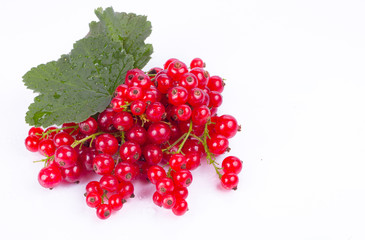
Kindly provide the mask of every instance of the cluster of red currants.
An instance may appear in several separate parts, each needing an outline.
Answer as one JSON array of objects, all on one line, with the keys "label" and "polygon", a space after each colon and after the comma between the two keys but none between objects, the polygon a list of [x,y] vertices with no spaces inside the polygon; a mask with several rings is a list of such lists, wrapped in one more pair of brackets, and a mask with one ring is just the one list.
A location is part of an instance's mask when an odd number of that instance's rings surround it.
[{"label": "cluster of red currants", "polygon": [[109,107],[102,112],[79,123],[66,123],[59,127],[51,127],[44,129],[32,126],[25,141],[26,148],[33,152],[39,152],[47,158],[42,160],[46,166],[39,171],[38,180],[43,187],[52,189],[63,181],[76,183],[85,172],[94,172],[102,176],[99,181],[92,181],[87,184],[85,196],[87,205],[96,209],[97,216],[102,219],[108,218],[112,212],[120,210],[127,199],[134,197],[134,186],[132,182],[137,178],[147,179],[156,186],[156,190],[152,197],[155,204],[172,210],[175,215],[182,215],[189,209],[186,200],[188,193],[188,186],[192,183],[193,177],[191,171],[199,167],[203,157],[213,166],[221,181],[222,186],[227,189],[236,189],[239,181],[238,174],[242,168],[242,162],[236,157],[230,156],[223,159],[221,167],[214,157],[229,151],[229,139],[235,136],[240,127],[232,115],[217,115],[217,109],[222,103],[222,94],[224,87],[224,80],[218,76],[210,76],[206,70],[204,62],[198,58],[193,59],[189,68],[180,60],[172,58],[165,63],[163,68],[153,68],[146,73],[139,69],[128,70],[125,79],[125,83],[118,86]]}]

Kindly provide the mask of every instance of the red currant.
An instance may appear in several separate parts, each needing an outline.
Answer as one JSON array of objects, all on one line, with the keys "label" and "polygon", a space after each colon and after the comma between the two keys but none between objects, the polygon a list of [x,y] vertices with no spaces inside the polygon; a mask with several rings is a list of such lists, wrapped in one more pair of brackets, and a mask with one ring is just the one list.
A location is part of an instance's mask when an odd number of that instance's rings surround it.
[{"label": "red currant", "polygon": [[222,162],[222,166],[224,174],[225,173],[231,173],[238,174],[241,172],[242,168],[242,163],[240,159],[236,157],[232,156],[227,156]]},{"label": "red currant", "polygon": [[101,196],[102,194],[103,196],[104,192],[100,186],[100,183],[97,181],[93,181],[89,182],[86,186],[86,194],[93,193],[95,193]]},{"label": "red currant", "polygon": [[208,82],[207,87],[212,91],[216,91],[220,93],[222,93],[224,89],[224,85],[225,85],[222,78],[218,76],[212,76],[208,78]]},{"label": "red currant", "polygon": [[158,192],[156,191],[153,195],[152,200],[153,198],[153,201],[157,206],[162,207],[162,195]]},{"label": "red currant", "polygon": [[86,202],[89,207],[94,208],[98,207],[102,202],[102,196],[97,193],[93,192],[86,194]]},{"label": "red currant", "polygon": [[147,107],[146,111],[146,115],[149,120],[153,122],[158,122],[162,120],[162,119],[166,117],[165,107],[159,102],[154,102]]},{"label": "red currant", "polygon": [[110,217],[112,210],[110,206],[108,205],[110,204],[100,204],[97,208],[97,209],[96,213],[99,218],[103,220],[104,220]]},{"label": "red currant", "polygon": [[147,106],[145,102],[141,100],[138,100],[131,102],[130,109],[133,115],[139,116],[143,114],[145,112],[146,108],[146,106]]},{"label": "red currant", "polygon": [[179,86],[183,87],[188,91],[189,91],[194,88],[198,87],[198,80],[194,74],[190,73],[187,72],[180,77],[179,82]]},{"label": "red currant", "polygon": [[113,175],[109,174],[105,174],[107,175],[103,175],[99,181],[100,185],[100,187],[104,190],[109,192],[113,192],[117,190],[118,188],[119,183],[117,177]]},{"label": "red currant", "polygon": [[211,108],[216,108],[220,107],[223,102],[223,98],[221,94],[220,93],[215,91],[211,91],[209,94],[209,105],[207,105]]},{"label": "red currant", "polygon": [[170,88],[168,92],[168,97],[169,103],[176,106],[186,103],[188,99],[188,92],[185,88],[181,87],[172,87],[174,88]]},{"label": "red currant", "polygon": [[126,110],[127,109],[126,105],[127,107],[127,102],[124,98],[118,97],[114,97],[111,101],[110,105],[114,113],[117,112],[121,112]]},{"label": "red currant", "polygon": [[38,175],[38,181],[42,187],[49,188],[51,189],[58,185],[61,182],[62,178],[62,174],[60,170],[57,166],[52,165],[41,169]]},{"label": "red currant", "polygon": [[166,94],[168,91],[173,85],[173,81],[171,77],[170,77],[166,74],[161,74],[156,77],[157,87],[157,88],[161,93]]},{"label": "red currant", "polygon": [[73,122],[68,122],[70,123],[63,123],[61,127],[62,128],[66,128],[62,130],[62,131],[67,133],[71,135],[72,136],[74,136],[78,134],[79,133],[79,129],[78,124]]},{"label": "red currant", "polygon": [[93,168],[95,172],[96,173],[102,175],[109,174],[113,171],[114,167],[114,161],[111,155],[102,153],[96,156],[93,161]]},{"label": "red currant", "polygon": [[197,77],[198,81],[198,86],[199,88],[203,88],[207,85],[208,81],[209,76],[210,78],[209,72],[205,70],[202,68],[197,67],[190,70],[190,73],[194,74]]},{"label": "red currant", "polygon": [[38,150],[42,155],[47,157],[52,156],[55,154],[56,148],[52,140],[48,139],[44,139],[40,141],[38,145]]},{"label": "red currant", "polygon": [[149,127],[147,132],[149,140],[153,143],[158,144],[164,143],[164,142],[168,141],[170,137],[171,131],[169,127],[166,123],[160,122],[155,122],[157,123],[152,123]]},{"label": "red currant", "polygon": [[171,77],[173,79],[177,81],[184,73],[188,72],[188,68],[187,68],[186,64],[178,60],[174,60],[176,61],[171,62],[167,68],[167,75]]},{"label": "red currant", "polygon": [[136,86],[132,86],[131,88],[130,86],[127,92],[127,96],[128,100],[132,101],[139,100],[143,98],[143,92],[141,87]]},{"label": "red currant", "polygon": [[100,152],[108,154],[113,155],[118,151],[118,141],[113,135],[109,134],[101,134],[103,135],[99,135],[95,140],[95,149]]},{"label": "red currant", "polygon": [[178,171],[182,169],[186,169],[186,159],[184,155],[180,154],[172,154],[169,160],[169,164],[170,168],[176,171]]},{"label": "red currant", "polygon": [[230,189],[236,190],[238,185],[239,179],[237,175],[233,173],[226,173],[222,175],[221,180],[222,185],[224,188],[229,190]]},{"label": "red currant", "polygon": [[62,176],[63,174],[63,179],[67,182],[74,183],[78,183],[80,179],[82,171],[81,165],[77,163],[75,165],[68,168],[61,168]]},{"label": "red currant", "polygon": [[116,193],[109,197],[108,202],[108,203],[110,206],[113,212],[114,211],[119,211],[123,206],[123,202],[124,202],[122,194],[118,193]]},{"label": "red currant", "polygon": [[119,112],[114,115],[113,123],[114,127],[120,131],[128,131],[134,124],[133,118],[131,114],[127,112]]},{"label": "red currant", "polygon": [[83,167],[88,171],[92,171],[93,169],[93,161],[97,154],[97,153],[96,149],[92,148],[86,148],[82,150],[82,152],[78,155],[78,159],[81,164],[82,162]]},{"label": "red currant", "polygon": [[125,84],[128,86],[132,86],[132,81],[133,77],[137,75],[138,74],[144,73],[143,72],[143,71],[139,69],[130,69],[132,70],[128,70],[126,74],[125,80]]},{"label": "red currant", "polygon": [[147,138],[147,132],[144,128],[139,125],[134,125],[132,128],[127,131],[125,136],[127,140],[127,141],[131,141],[136,143],[140,145],[142,145],[146,142]]},{"label": "red currant", "polygon": [[176,108],[176,115],[178,119],[178,120],[182,121],[186,121],[189,120],[192,114],[192,110],[191,109],[188,105],[184,104],[180,105]]},{"label": "red currant", "polygon": [[32,135],[28,136],[25,140],[25,145],[28,150],[32,152],[37,152],[38,150],[38,146],[40,141],[38,137],[34,135]]},{"label": "red currant", "polygon": [[30,128],[30,129],[28,133],[28,136],[34,136],[39,139],[41,138],[44,131],[42,128],[38,127],[34,127]]},{"label": "red currant", "polygon": [[144,158],[148,164],[152,165],[156,165],[161,162],[163,154],[163,153],[160,147],[154,144],[147,144],[147,145],[143,147],[143,154]]},{"label": "red currant", "polygon": [[172,211],[175,215],[180,216],[185,214],[188,209],[188,205],[185,199],[179,198],[175,200],[177,201],[176,202],[173,208],[172,207]]},{"label": "red currant", "polygon": [[206,66],[202,59],[198,58],[194,58],[191,62],[190,64],[190,68],[192,69],[196,67],[203,68]]},{"label": "red currant", "polygon": [[173,181],[175,186],[180,187],[187,187],[191,184],[193,179],[192,175],[190,171],[185,169],[186,170],[182,170],[176,171],[173,175]]},{"label": "red currant", "polygon": [[174,189],[174,184],[173,180],[167,177],[164,177],[160,179],[156,182],[156,191],[163,195],[169,193],[171,193]]},{"label": "red currant", "polygon": [[164,69],[167,69],[170,64],[175,61],[179,59],[173,58],[171,58],[167,60],[164,65]]},{"label": "red currant", "polygon": [[84,121],[79,123],[80,132],[87,135],[92,135],[90,134],[96,133],[96,132],[98,128],[97,122],[94,118],[90,117]]},{"label": "red currant", "polygon": [[192,153],[188,153],[185,155],[186,159],[186,169],[191,170],[193,170],[199,167],[201,163],[201,154],[197,152],[190,152]]},{"label": "red currant", "polygon": [[67,168],[71,167],[75,165],[77,161],[77,153],[74,148],[70,147],[72,146],[63,145],[56,150],[55,155],[55,161],[60,167]]},{"label": "red currant", "polygon": [[173,190],[173,194],[177,199],[181,198],[182,199],[186,199],[188,196],[188,189],[185,187],[175,187],[174,192]]},{"label": "red currant", "polygon": [[168,194],[170,193],[167,194],[162,196],[162,207],[166,208],[167,209],[172,209],[175,205],[176,201],[176,197],[172,194]]},{"label": "red currant", "polygon": [[135,179],[139,173],[139,168],[136,164],[127,162],[119,162],[115,168],[115,174],[117,178],[121,181],[131,181]]},{"label": "red currant", "polygon": [[127,141],[121,145],[119,150],[120,156],[123,161],[131,162],[136,162],[141,157],[142,151],[139,144],[138,144],[134,142]]},{"label": "red currant", "polygon": [[128,85],[124,84],[122,84],[118,86],[115,91],[115,96],[118,97],[122,98],[126,98],[127,96]]},{"label": "red currant", "polygon": [[191,117],[192,122],[197,125],[203,125],[207,123],[211,116],[210,111],[208,107],[204,105],[200,105],[202,106],[195,107],[192,112]]},{"label": "red currant", "polygon": [[239,129],[239,127],[237,121],[233,116],[229,115],[223,115],[219,117],[218,117],[217,121],[215,125],[215,130],[217,133],[222,135],[228,138],[230,138],[234,137]]},{"label": "red currant", "polygon": [[152,166],[148,169],[147,173],[148,179],[152,182],[150,183],[156,184],[158,180],[159,180],[166,177],[167,176],[166,172],[161,166],[155,165],[153,166]]},{"label": "red currant", "polygon": [[191,89],[188,95],[188,103],[193,107],[199,106],[202,105],[205,100],[206,96],[206,95],[202,89],[198,88],[195,88]]},{"label": "red currant", "polygon": [[107,109],[100,113],[97,120],[98,125],[101,130],[101,131],[111,133],[111,132],[115,132],[116,130],[113,125],[113,121],[115,113],[115,111],[111,108],[107,108]]},{"label": "red currant", "polygon": [[66,145],[70,146],[75,140],[71,135],[65,132],[60,132],[55,135],[53,140],[54,144],[57,148],[61,146]]},{"label": "red currant", "polygon": [[229,142],[227,138],[225,136],[221,135],[213,134],[207,139],[207,143],[209,150],[214,154],[218,154],[216,155],[222,154],[228,150]]},{"label": "red currant", "polygon": [[118,187],[118,190],[120,194],[121,194],[123,199],[132,198],[134,197],[134,188],[133,184],[129,181],[121,181]]}]

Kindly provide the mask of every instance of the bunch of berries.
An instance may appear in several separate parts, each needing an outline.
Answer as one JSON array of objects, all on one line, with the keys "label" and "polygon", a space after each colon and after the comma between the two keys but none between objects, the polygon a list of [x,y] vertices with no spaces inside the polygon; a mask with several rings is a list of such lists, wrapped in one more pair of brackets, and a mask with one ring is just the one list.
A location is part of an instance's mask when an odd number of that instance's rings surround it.
[{"label": "bunch of berries", "polygon": [[171,210],[176,215],[182,215],[189,209],[186,200],[188,193],[187,187],[193,182],[192,171],[200,166],[201,159],[206,157],[208,164],[213,166],[224,188],[236,190],[238,183],[238,175],[242,168],[242,162],[236,156],[225,157],[220,166],[215,157],[229,151],[229,139],[235,136],[240,127],[232,115],[217,115],[217,109],[222,103],[222,94],[224,87],[224,80],[218,76],[210,76],[205,69],[205,63],[199,58],[193,59],[189,68],[180,60],[172,58],[165,63],[163,68],[153,68],[146,73],[139,69],[132,69],[127,72],[124,83],[117,87],[109,107],[102,112],[79,123],[65,123],[61,126],[44,129],[32,126],[25,141],[26,148],[30,151],[40,153],[46,157],[41,160],[46,165],[39,171],[38,180],[43,187],[52,189],[63,181],[72,183],[79,182],[80,178],[88,172],[92,172],[101,176],[99,181],[91,181],[86,186],[86,204],[95,209],[99,219],[106,219],[114,212],[118,211],[128,199],[134,197],[134,180],[148,179],[157,188],[151,199],[156,205]]}]

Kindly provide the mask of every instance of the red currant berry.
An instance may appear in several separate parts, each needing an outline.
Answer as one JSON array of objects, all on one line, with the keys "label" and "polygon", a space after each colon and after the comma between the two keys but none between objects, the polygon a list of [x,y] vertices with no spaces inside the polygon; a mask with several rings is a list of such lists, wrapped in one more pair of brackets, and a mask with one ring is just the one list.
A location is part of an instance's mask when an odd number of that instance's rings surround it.
[{"label": "red currant berry", "polygon": [[199,167],[201,163],[201,154],[197,152],[190,152],[192,153],[188,153],[185,155],[186,159],[186,168],[189,170],[193,170]]},{"label": "red currant berry", "polygon": [[162,207],[162,195],[158,192],[156,191],[153,195],[152,200],[153,198],[153,201],[157,206]]},{"label": "red currant berry", "polygon": [[93,163],[95,156],[96,158],[97,153],[96,149],[92,148],[86,148],[78,155],[78,159],[79,161],[87,171],[92,171],[93,169]]},{"label": "red currant berry", "polygon": [[203,68],[207,65],[203,62],[203,60],[199,58],[195,58],[191,61],[190,66],[191,70],[192,69],[196,67]]},{"label": "red currant berry", "polygon": [[194,74],[190,73],[187,72],[180,77],[179,82],[179,86],[183,87],[188,91],[189,91],[194,88],[198,87],[198,80]]},{"label": "red currant berry", "polygon": [[79,123],[80,132],[87,135],[92,135],[90,134],[96,133],[96,132],[98,128],[97,122],[94,118],[90,117],[84,121]]},{"label": "red currant berry", "polygon": [[147,106],[145,102],[141,100],[135,100],[137,101],[133,101],[130,106],[130,109],[133,115],[139,116],[143,114],[145,112],[146,108],[146,106]]},{"label": "red currant berry", "polygon": [[116,129],[120,131],[128,131],[134,124],[133,118],[131,114],[127,112],[119,112],[114,115],[113,124]]},{"label": "red currant berry", "polygon": [[44,139],[49,139],[53,140],[54,137],[57,132],[56,129],[57,131],[57,127],[48,127],[48,128],[44,130],[44,132],[46,135]]},{"label": "red currant berry", "polygon": [[134,125],[132,128],[127,131],[125,136],[127,140],[127,141],[131,141],[136,143],[140,145],[142,145],[146,142],[147,138],[147,131],[142,127],[138,125]]},{"label": "red currant berry", "polygon": [[114,161],[111,155],[102,153],[96,156],[93,161],[93,168],[95,172],[96,173],[102,175],[109,174],[113,171],[114,167]]},{"label": "red currant berry", "polygon": [[225,173],[231,173],[238,174],[241,172],[242,168],[242,163],[240,159],[236,157],[232,156],[227,156],[222,162],[222,166],[224,174]]},{"label": "red currant berry", "polygon": [[25,140],[25,145],[28,150],[32,152],[37,152],[38,150],[38,146],[40,141],[38,137],[34,135],[32,135],[28,136]]},{"label": "red currant berry", "polygon": [[129,101],[133,101],[142,99],[143,97],[143,92],[141,87],[136,86],[132,86],[131,88],[130,86],[127,92],[127,97]]},{"label": "red currant berry", "polygon": [[165,118],[166,116],[165,107],[159,102],[154,102],[147,107],[146,111],[146,115],[149,120],[153,122],[158,122]]},{"label": "red currant berry", "polygon": [[228,138],[230,138],[234,137],[239,129],[239,127],[237,121],[233,116],[229,115],[223,115],[219,117],[218,117],[217,121],[215,125],[215,129],[216,133],[220,134]]},{"label": "red currant berry", "polygon": [[182,170],[176,171],[173,175],[173,181],[175,186],[180,187],[187,187],[191,184],[193,179],[192,175],[190,171],[185,169],[186,170]]},{"label": "red currant berry", "polygon": [[239,179],[237,175],[238,174],[230,173],[226,173],[222,175],[221,179],[221,183],[224,188],[229,190],[231,189],[236,190],[238,185]]},{"label": "red currant berry", "polygon": [[173,58],[171,58],[167,60],[164,64],[164,69],[167,69],[170,64],[175,61],[179,59]]},{"label": "red currant berry", "polygon": [[110,206],[112,210],[113,211],[117,211],[121,209],[122,209],[124,200],[123,201],[123,197],[120,193],[116,193],[109,197],[108,202],[108,203]]},{"label": "red currant berry", "polygon": [[120,194],[121,194],[123,199],[133,198],[134,196],[134,188],[133,184],[129,181],[121,181],[118,187],[118,190]]},{"label": "red currant berry", "polygon": [[115,96],[120,98],[124,98],[124,100],[127,96],[128,85],[124,84],[122,84],[118,86],[115,91]]},{"label": "red currant berry", "polygon": [[104,220],[110,217],[112,211],[110,206],[108,205],[110,204],[100,204],[97,208],[96,215],[97,213],[98,218],[102,219],[103,220]]},{"label": "red currant berry", "polygon": [[191,119],[194,124],[199,125],[203,125],[207,123],[211,116],[210,111],[208,107],[204,105],[200,105],[202,106],[195,107],[192,112]]},{"label": "red currant berry", "polygon": [[182,121],[186,121],[189,120],[192,114],[192,110],[191,109],[188,105],[184,104],[180,105],[176,108],[176,115],[178,119],[178,120]]},{"label": "red currant berry", "polygon": [[161,179],[166,177],[167,176],[166,172],[161,166],[155,165],[153,166],[152,166],[148,169],[147,173],[148,179],[152,182],[150,183],[156,184],[157,181]]},{"label": "red currant berry", "polygon": [[178,106],[187,102],[188,98],[188,92],[185,88],[181,87],[174,87],[170,89],[169,89],[168,93],[168,97],[169,103],[173,105]]},{"label": "red currant berry", "polygon": [[229,149],[229,143],[228,139],[224,136],[223,135],[213,134],[207,140],[207,144],[209,149],[211,153],[219,155],[219,154],[223,154],[225,152]]},{"label": "red currant berry", "polygon": [[103,175],[99,181],[100,185],[100,187],[104,190],[109,192],[113,192],[117,190],[118,188],[119,183],[117,177],[113,175],[109,174],[105,174],[107,175]]},{"label": "red currant berry", "polygon": [[173,85],[173,81],[171,77],[170,77],[166,74],[161,74],[156,77],[157,87],[157,88],[161,93],[166,94],[168,91]]},{"label": "red currant berry", "polygon": [[46,157],[53,156],[55,154],[56,148],[52,140],[48,139],[44,139],[40,141],[38,145],[38,151],[44,156],[48,156]]},{"label": "red currant berry", "polygon": [[172,207],[172,211],[176,216],[180,216],[183,215],[187,212],[188,208],[188,204],[185,199],[179,198],[180,199],[176,199],[176,202],[173,208]]},{"label": "red currant berry", "polygon": [[144,158],[148,164],[152,165],[156,165],[161,162],[163,155],[163,153],[160,147],[154,144],[147,144],[147,145],[143,147],[143,154]]},{"label": "red currant berry", "polygon": [[172,209],[174,206],[176,202],[176,197],[172,194],[167,194],[162,196],[162,207],[163,207],[167,209]]},{"label": "red currant berry", "polygon": [[61,182],[62,178],[62,174],[60,170],[57,166],[53,165],[41,169],[38,175],[38,181],[42,187],[51,189],[58,185]]},{"label": "red currant berry", "polygon": [[77,161],[77,153],[75,149],[70,146],[64,145],[63,145],[56,150],[55,155],[55,161],[59,166],[63,168],[67,168],[71,167],[75,165]]},{"label": "red currant berry", "polygon": [[100,186],[100,183],[97,181],[93,181],[89,182],[86,186],[86,194],[93,193],[95,193],[101,196],[102,194],[103,196],[104,192]]},{"label": "red currant berry", "polygon": [[193,107],[199,106],[202,105],[205,100],[205,95],[203,90],[199,88],[194,88],[192,89],[191,89],[188,95],[188,103]]},{"label": "red currant berry", "polygon": [[171,193],[174,189],[174,184],[173,180],[167,177],[166,177],[159,179],[156,183],[156,191],[163,195],[169,193]]},{"label": "red currant berry", "polygon": [[188,68],[187,68],[186,64],[178,60],[174,60],[176,61],[171,62],[167,68],[167,75],[169,76],[176,81],[178,81],[183,74],[188,72]]},{"label": "red currant berry", "polygon": [[43,132],[44,132],[42,128],[38,127],[34,127],[30,128],[30,129],[28,133],[28,136],[34,136],[39,139],[42,137]]},{"label": "red currant berry", "polygon": [[101,134],[103,135],[99,135],[95,140],[95,149],[100,152],[108,154],[113,155],[118,151],[118,141],[113,135],[109,134]]},{"label": "red currant berry", "polygon": [[198,81],[198,86],[199,88],[203,88],[207,85],[208,81],[209,76],[210,78],[209,72],[205,70],[202,68],[197,67],[190,70],[190,73],[194,74],[197,77]]},{"label": "red currant berry", "polygon": [[207,105],[211,108],[216,108],[220,107],[223,102],[223,98],[221,94],[220,93],[215,91],[211,91],[209,94],[209,105]]},{"label": "red currant berry", "polygon": [[93,192],[86,194],[86,203],[89,207],[94,208],[98,207],[102,202],[102,196],[94,192]]},{"label": "red currant berry", "polygon": [[111,132],[115,132],[116,130],[113,125],[113,121],[115,113],[113,109],[111,108],[107,108],[107,109],[100,113],[97,120],[98,125],[101,130],[101,131],[111,133]]},{"label": "red currant berry", "polygon": [[182,152],[186,154],[191,153],[196,153],[200,156],[202,156],[203,153],[205,153],[204,147],[200,142],[200,141],[194,138],[191,138],[186,141],[182,149]]},{"label": "red currant berry", "polygon": [[169,164],[170,168],[176,171],[178,171],[182,169],[186,169],[186,159],[184,155],[180,154],[172,154],[169,160]]},{"label": "red currant berry", "polygon": [[62,173],[63,178],[66,182],[73,183],[78,183],[80,179],[82,171],[81,165],[77,163],[75,165],[68,168],[60,168]]},{"label": "red currant berry", "polygon": [[125,143],[120,146],[120,151],[119,149],[120,156],[123,161],[130,162],[136,162],[141,157],[142,151],[139,144],[138,144],[134,142],[126,141]]},{"label": "red currant berry", "polygon": [[53,140],[54,143],[56,147],[59,147],[65,145],[69,146],[75,141],[73,137],[69,134],[65,132],[60,132],[56,134]]},{"label": "red currant berry", "polygon": [[133,77],[137,75],[138,74],[144,73],[143,72],[143,71],[139,69],[130,69],[132,70],[128,70],[126,74],[125,80],[125,84],[128,86],[132,86],[132,81]]},{"label": "red currant berry", "polygon": [[131,181],[135,179],[139,173],[139,168],[136,164],[127,162],[119,162],[115,168],[115,174],[117,178],[121,181]]},{"label": "red currant berry", "polygon": [[133,77],[132,80],[132,85],[135,86],[141,87],[143,89],[148,89],[152,84],[152,82],[149,76],[144,73],[139,73]]},{"label": "red currant berry", "polygon": [[171,132],[170,128],[169,127],[166,123],[160,122],[155,122],[150,125],[147,132],[148,136],[148,138],[152,143],[159,144],[163,143],[169,140]]},{"label": "red currant berry", "polygon": [[127,102],[124,98],[118,97],[114,97],[111,101],[110,105],[114,113],[117,112],[121,112],[126,110],[127,108]]},{"label": "red currant berry", "polygon": [[174,192],[173,190],[173,194],[177,199],[181,198],[182,199],[186,199],[188,196],[188,189],[185,187],[175,187]]},{"label": "red currant berry", "polygon": [[[197,136],[201,136],[203,134],[205,127],[205,125],[199,125],[193,124],[192,129],[192,133],[196,135]],[[178,123],[180,131],[184,133],[188,132],[190,127],[190,121],[179,121],[179,123]]]},{"label": "red currant berry", "polygon": [[218,76],[212,76],[208,78],[208,82],[207,87],[212,91],[216,91],[220,93],[222,93],[224,89],[224,85],[225,85],[222,78]]}]

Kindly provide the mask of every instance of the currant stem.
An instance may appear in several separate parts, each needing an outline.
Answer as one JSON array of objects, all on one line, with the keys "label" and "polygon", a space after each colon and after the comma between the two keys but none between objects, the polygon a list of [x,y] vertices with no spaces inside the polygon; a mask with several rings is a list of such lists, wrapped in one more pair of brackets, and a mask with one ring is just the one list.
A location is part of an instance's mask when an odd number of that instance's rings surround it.
[{"label": "currant stem", "polygon": [[183,141],[180,145],[178,151],[177,149],[177,153],[180,153],[182,148],[183,148],[183,147],[189,136],[192,130],[192,129],[193,124],[191,120],[190,123],[189,129]]},{"label": "currant stem", "polygon": [[62,130],[68,129],[72,129],[74,130],[70,133],[72,134],[78,127],[78,125],[74,125],[76,126],[71,126],[60,128],[48,130],[47,132],[43,132],[42,134],[38,134],[38,133],[35,135],[41,135],[40,139],[42,139],[50,134],[50,133],[55,132],[57,133]]},{"label": "currant stem", "polygon": [[92,140],[90,144],[91,147],[92,142],[95,138],[95,137],[99,135],[104,134],[104,132],[98,132],[96,133],[95,133],[84,138],[79,140],[77,140],[70,146],[73,148],[74,148],[78,145],[82,143],[83,143],[89,139],[93,139]]},{"label": "currant stem", "polygon": [[162,152],[168,151],[182,140],[184,139],[187,134],[188,133],[185,133],[171,145],[168,147],[164,149],[162,149]]}]

